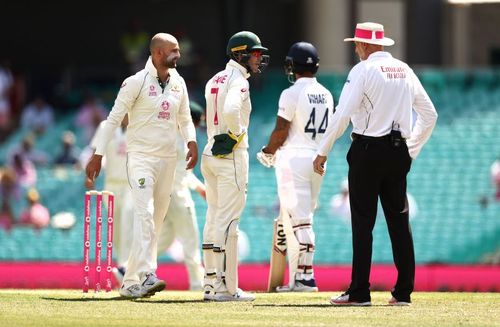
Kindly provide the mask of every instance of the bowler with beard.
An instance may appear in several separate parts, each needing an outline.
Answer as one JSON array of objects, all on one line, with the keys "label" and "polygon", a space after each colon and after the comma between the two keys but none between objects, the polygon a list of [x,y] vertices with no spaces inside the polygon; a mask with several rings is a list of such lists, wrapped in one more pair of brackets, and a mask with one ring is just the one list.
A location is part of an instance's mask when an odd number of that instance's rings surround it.
[{"label": "bowler with beard", "polygon": [[191,118],[187,88],[184,80],[175,69],[177,61],[180,57],[180,50],[178,42],[174,36],[164,33],[158,33],[150,41],[150,56],[144,69],[125,79],[121,86],[113,107],[103,126],[103,132],[95,144],[95,151],[86,168],[86,188],[92,189],[101,169],[102,157],[106,151],[107,145],[126,114],[130,117],[126,135],[127,161],[127,175],[132,193],[134,211],[133,224],[133,236],[127,270],[120,289],[120,296],[127,298],[138,298],[151,296],[165,288],[165,282],[156,276],[157,262],[157,245],[158,235],[169,206],[174,178],[177,157],[176,142],[178,128],[187,146],[186,169],[193,169],[198,160],[195,128]]}]

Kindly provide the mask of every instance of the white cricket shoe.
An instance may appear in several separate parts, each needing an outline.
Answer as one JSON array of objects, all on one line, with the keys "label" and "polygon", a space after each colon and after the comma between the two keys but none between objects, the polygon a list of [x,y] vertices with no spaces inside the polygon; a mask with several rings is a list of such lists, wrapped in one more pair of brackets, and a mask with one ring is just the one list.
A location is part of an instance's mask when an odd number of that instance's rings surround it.
[{"label": "white cricket shoe", "polygon": [[212,301],[214,300],[215,290],[214,292],[214,287],[211,285],[206,284],[204,287],[204,291],[203,298],[204,301]]},{"label": "white cricket shoe", "polygon": [[215,294],[213,300],[216,301],[224,302],[229,301],[254,301],[255,299],[255,295],[248,293],[247,293],[242,290],[238,288],[235,294],[234,295],[228,292],[229,291],[221,292],[215,292]]},{"label": "white cricket shoe", "polygon": [[144,296],[148,297],[152,296],[157,292],[164,290],[166,285],[165,281],[161,280],[157,278],[156,274],[152,273],[148,273],[147,275],[146,273],[146,279],[143,281],[142,286],[146,291],[146,295]]},{"label": "white cricket shoe", "polygon": [[128,287],[129,288],[124,288],[124,285],[122,285],[119,291],[120,296],[122,297],[131,299],[140,298],[144,297],[147,293],[146,289],[142,286],[138,284],[135,284]]},{"label": "white cricket shoe", "polygon": [[347,293],[345,293],[337,297],[332,297],[330,301],[331,304],[335,306],[371,306],[371,301],[361,301],[350,299],[350,295]]},{"label": "white cricket shoe", "polygon": [[318,288],[316,284],[315,279],[312,279],[308,280],[296,280],[293,287],[291,289],[288,285],[280,286],[276,287],[276,292],[318,292]]}]

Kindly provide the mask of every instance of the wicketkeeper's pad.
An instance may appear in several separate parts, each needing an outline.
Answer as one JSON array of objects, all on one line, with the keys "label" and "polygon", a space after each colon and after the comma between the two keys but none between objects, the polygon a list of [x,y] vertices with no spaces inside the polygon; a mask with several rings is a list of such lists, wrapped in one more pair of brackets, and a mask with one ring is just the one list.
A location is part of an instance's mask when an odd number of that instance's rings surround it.
[{"label": "wicketkeeper's pad", "polygon": [[238,225],[238,219],[231,221],[231,222],[228,228],[227,233],[225,248],[225,281],[227,289],[233,295],[237,293],[238,285],[238,232],[239,234]]},{"label": "wicketkeeper's pad", "polygon": [[243,139],[245,135],[245,131],[239,135],[235,135],[230,131],[226,134],[219,134],[214,136],[214,143],[211,149],[212,154],[217,157],[224,157],[233,152],[234,150],[239,144]]}]

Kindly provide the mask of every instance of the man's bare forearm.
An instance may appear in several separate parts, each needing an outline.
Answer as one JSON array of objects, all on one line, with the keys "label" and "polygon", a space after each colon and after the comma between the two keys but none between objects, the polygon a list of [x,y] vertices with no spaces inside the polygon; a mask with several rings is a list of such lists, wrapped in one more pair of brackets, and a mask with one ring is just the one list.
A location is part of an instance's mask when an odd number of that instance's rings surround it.
[{"label": "man's bare forearm", "polygon": [[267,146],[263,148],[263,152],[268,153],[274,154],[283,144],[286,140],[288,136],[290,126],[290,122],[281,117],[278,117],[276,123],[275,127],[271,135]]}]

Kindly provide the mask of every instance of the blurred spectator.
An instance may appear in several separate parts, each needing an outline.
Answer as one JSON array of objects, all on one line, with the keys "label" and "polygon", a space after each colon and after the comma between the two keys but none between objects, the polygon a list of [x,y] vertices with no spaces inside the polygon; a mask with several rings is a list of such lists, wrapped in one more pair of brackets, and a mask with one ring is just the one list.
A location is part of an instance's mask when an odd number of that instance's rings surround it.
[{"label": "blurred spectator", "polygon": [[190,98],[200,103],[204,102],[205,100],[203,96],[205,82],[212,77],[212,70],[211,66],[207,61],[207,55],[203,53],[203,49],[193,41],[191,37],[184,25],[176,29],[173,34],[177,38],[181,52],[181,57],[178,62],[177,69],[184,78],[190,93]]},{"label": "blurred spectator", "polygon": [[17,181],[21,187],[28,188],[35,185],[37,180],[37,175],[36,170],[34,164],[30,160],[23,156],[19,154],[14,154],[13,161],[11,167],[16,175]]},{"label": "blurred spectator", "polygon": [[94,96],[89,94],[86,97],[84,102],[79,109],[76,117],[74,122],[76,127],[84,130],[85,144],[89,143],[101,121],[105,120],[107,118],[108,112],[104,106],[101,101]]},{"label": "blurred spectator", "polygon": [[18,127],[21,119],[23,106],[26,102],[26,95],[27,91],[26,78],[25,74],[21,71],[17,70],[13,70],[13,85],[12,90],[10,95],[11,111],[11,120],[13,121],[14,127]]},{"label": "blurred spectator", "polygon": [[50,215],[48,209],[40,203],[40,198],[39,194],[37,190],[32,188],[27,191],[27,197],[28,207],[21,213],[20,220],[20,224],[31,225],[37,229],[41,229],[49,225],[50,221]]},{"label": "blurred spectator", "polygon": [[489,200],[488,196],[484,195],[481,195],[478,200],[478,202],[480,206],[480,208],[484,210],[487,209],[487,208],[489,204]]},{"label": "blurred spectator", "polygon": [[332,215],[336,216],[340,218],[347,223],[350,223],[351,218],[348,183],[347,178],[341,182],[341,192],[333,196],[330,201],[330,207]]},{"label": "blurred spectator", "polygon": [[174,34],[177,37],[180,49],[181,49],[181,57],[178,63],[178,68],[177,68],[185,80],[188,88],[190,90],[199,88],[202,82],[206,81],[206,76],[200,76],[201,62],[200,56],[194,43],[191,38],[183,27],[177,30]]},{"label": "blurred spectator", "polygon": [[54,164],[57,165],[74,165],[76,169],[80,167],[79,162],[79,149],[75,145],[75,135],[70,131],[65,131],[62,136],[62,148],[61,153],[57,155]]},{"label": "blurred spectator", "polygon": [[16,155],[20,155],[24,158],[28,159],[36,166],[43,165],[47,164],[48,160],[48,156],[45,152],[35,149],[34,146],[35,138],[33,134],[29,133],[22,140],[20,145],[11,151],[8,156],[8,163],[13,166],[14,156]]},{"label": "blurred spectator", "polygon": [[0,227],[1,227],[9,231],[15,221],[14,217],[15,215],[12,209],[12,204],[16,201],[20,200],[20,195],[21,189],[16,179],[16,175],[14,171],[10,168],[6,168],[0,171]]},{"label": "blurred spectator", "polygon": [[124,58],[129,68],[129,73],[134,73],[144,68],[144,62],[146,62],[149,55],[149,48],[150,38],[149,33],[143,30],[139,19],[135,18],[129,22],[128,30],[122,35],[121,40],[120,40]]},{"label": "blurred spectator", "polygon": [[13,79],[11,71],[8,64],[5,62],[0,62],[0,141],[3,141],[9,133],[12,126],[11,119],[11,107],[10,98],[12,90],[13,84]]},{"label": "blurred spectator", "polygon": [[2,201],[0,207],[0,229],[3,229],[7,231],[10,231],[15,222],[10,205],[7,201]]},{"label": "blurred spectator", "polygon": [[42,95],[37,95],[31,103],[26,106],[23,110],[21,118],[21,127],[31,130],[37,134],[42,134],[53,125],[54,121],[54,109],[46,101]]},{"label": "blurred spectator", "polygon": [[494,196],[496,201],[500,201],[500,156],[498,159],[494,161],[490,168],[491,174],[491,179],[495,188],[495,194]]}]

